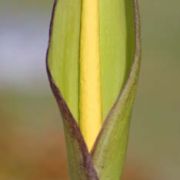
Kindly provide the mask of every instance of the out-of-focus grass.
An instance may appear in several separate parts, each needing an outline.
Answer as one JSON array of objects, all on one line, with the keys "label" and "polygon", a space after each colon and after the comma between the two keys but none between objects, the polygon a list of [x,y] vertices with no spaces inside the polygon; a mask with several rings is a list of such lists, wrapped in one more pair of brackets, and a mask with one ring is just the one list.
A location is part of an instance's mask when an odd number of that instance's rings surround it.
[{"label": "out-of-focus grass", "polygon": [[[180,25],[179,21],[180,13],[179,9],[180,1],[176,0],[171,3],[167,0],[152,1],[146,0],[140,0],[142,27],[142,40],[143,44],[142,63],[142,69],[140,79],[140,85],[133,115],[132,122],[125,179],[130,180],[149,180],[150,175],[152,180],[179,180],[180,176],[179,168],[180,166],[180,145],[179,141],[180,135],[180,114],[179,110],[180,104],[180,85],[179,81],[180,73],[179,33]],[[8,78],[22,71],[18,70],[24,67],[17,63],[16,59],[10,59],[8,55],[11,53],[12,57],[16,57],[16,51],[12,52],[5,52],[13,42],[8,39],[8,44],[0,44],[0,62],[9,63],[13,72],[10,71],[8,75],[1,72],[7,72],[0,65],[0,160],[0,179],[16,180],[62,180],[67,178],[64,143],[58,109],[50,91],[47,80],[44,61],[46,50],[46,44],[41,49],[41,54],[33,49],[27,55],[23,50],[23,46],[19,47],[22,52],[22,63],[28,64],[31,59],[24,59],[24,57],[34,54],[39,64],[41,64],[43,73],[38,69],[32,72],[26,72],[33,74],[33,78],[39,77],[34,81],[29,81],[24,74],[19,74],[22,80],[17,78],[10,81],[6,82]],[[16,34],[20,34],[21,42],[27,42],[25,49],[31,49],[32,45],[36,45],[43,37],[47,37],[48,33],[48,26],[51,12],[52,0],[27,1],[19,0],[8,1],[0,0],[0,33],[5,33],[8,38],[9,32]],[[28,44],[34,36],[34,43]],[[33,58],[34,66],[38,66]],[[4,34],[0,34],[0,37],[4,37]],[[47,39],[41,41],[47,43]],[[21,59],[21,53],[17,57]],[[24,32],[25,36],[21,36]]]}]

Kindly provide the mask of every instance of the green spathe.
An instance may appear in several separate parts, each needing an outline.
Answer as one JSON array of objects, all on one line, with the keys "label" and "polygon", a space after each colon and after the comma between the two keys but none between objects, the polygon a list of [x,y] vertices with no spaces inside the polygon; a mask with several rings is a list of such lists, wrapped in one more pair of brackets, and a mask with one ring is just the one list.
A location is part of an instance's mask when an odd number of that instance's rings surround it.
[{"label": "green spathe", "polygon": [[[124,82],[127,77],[128,72],[133,59],[134,47],[134,36],[133,1],[117,0],[100,0],[100,39],[101,73],[102,86],[103,120],[107,116],[122,87]],[[79,66],[80,46],[81,12],[81,0],[70,0],[62,1],[58,0],[54,18],[53,32],[51,38],[51,44],[49,52],[49,59],[48,63],[50,67],[53,78],[60,89],[74,117],[78,122],[79,116],[78,106],[79,98]]]},{"label": "green spathe", "polygon": [[49,47],[47,58],[47,65],[50,82],[63,117],[64,126],[67,144],[69,163],[70,176],[72,180],[100,179],[101,180],[119,180],[122,170],[127,144],[129,128],[129,120],[136,90],[140,62],[139,29],[139,18],[138,13],[137,0],[100,0],[100,46],[101,68],[103,118],[105,122],[91,154],[88,151],[86,145],[78,127],[79,113],[79,62],[80,48],[81,8],[82,2],[79,0],[67,0],[65,1],[57,0],[53,14]]}]

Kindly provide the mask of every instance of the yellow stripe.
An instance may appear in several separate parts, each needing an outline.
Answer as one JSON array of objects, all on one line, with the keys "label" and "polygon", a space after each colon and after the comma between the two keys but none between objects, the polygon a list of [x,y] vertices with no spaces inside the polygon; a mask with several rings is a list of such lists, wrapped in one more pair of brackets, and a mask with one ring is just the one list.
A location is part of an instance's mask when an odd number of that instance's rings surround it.
[{"label": "yellow stripe", "polygon": [[100,63],[99,40],[99,0],[83,0],[82,9],[81,29],[80,60],[80,108],[80,128],[84,137],[89,150],[91,150],[93,146],[101,127],[102,121],[101,99],[100,68]]}]

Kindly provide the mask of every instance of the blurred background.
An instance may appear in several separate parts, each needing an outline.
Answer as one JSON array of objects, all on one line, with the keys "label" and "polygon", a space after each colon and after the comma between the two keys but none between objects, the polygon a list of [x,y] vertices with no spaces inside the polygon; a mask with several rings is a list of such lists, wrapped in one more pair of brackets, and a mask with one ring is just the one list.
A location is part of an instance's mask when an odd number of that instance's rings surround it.
[{"label": "blurred background", "polygon": [[[62,126],[57,106],[50,90],[45,69],[45,57],[48,39],[48,29],[53,1],[51,0],[33,0],[29,1],[19,0],[0,0],[0,180],[67,180],[66,158]],[[176,0],[169,1],[167,0],[140,0],[141,17],[142,25],[142,38],[143,46],[141,74],[137,97],[133,113],[129,145],[126,165],[124,173],[124,180],[180,180],[180,60],[180,13],[179,9],[180,5],[180,1]]]}]

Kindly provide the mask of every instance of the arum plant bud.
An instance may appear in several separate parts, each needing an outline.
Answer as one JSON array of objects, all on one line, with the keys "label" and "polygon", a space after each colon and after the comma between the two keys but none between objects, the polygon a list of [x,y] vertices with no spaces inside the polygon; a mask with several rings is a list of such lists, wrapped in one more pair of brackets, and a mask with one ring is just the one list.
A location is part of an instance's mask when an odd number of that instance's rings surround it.
[{"label": "arum plant bud", "polygon": [[49,43],[46,62],[49,81],[59,107],[62,117],[67,147],[67,151],[69,164],[69,175],[72,180],[119,180],[121,176],[127,147],[131,112],[135,97],[140,66],[140,38],[139,17],[138,4],[137,0],[55,0],[53,9],[51,22],[50,26]]}]

